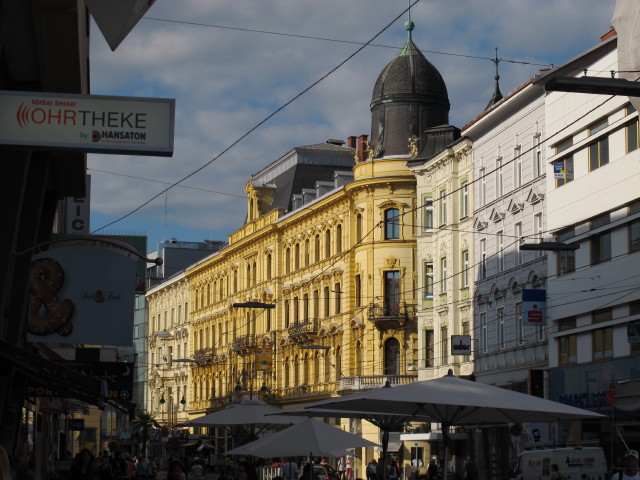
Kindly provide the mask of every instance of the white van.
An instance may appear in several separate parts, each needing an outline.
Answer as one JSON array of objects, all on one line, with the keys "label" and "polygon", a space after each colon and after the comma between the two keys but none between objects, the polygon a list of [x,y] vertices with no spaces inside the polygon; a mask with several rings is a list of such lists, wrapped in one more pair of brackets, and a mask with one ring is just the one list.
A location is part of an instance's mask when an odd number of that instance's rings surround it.
[{"label": "white van", "polygon": [[520,453],[516,476],[517,480],[550,480],[552,472],[552,466],[557,465],[560,472],[569,480],[606,480],[608,472],[604,453],[601,447],[568,447],[564,448],[555,448],[530,450]]}]

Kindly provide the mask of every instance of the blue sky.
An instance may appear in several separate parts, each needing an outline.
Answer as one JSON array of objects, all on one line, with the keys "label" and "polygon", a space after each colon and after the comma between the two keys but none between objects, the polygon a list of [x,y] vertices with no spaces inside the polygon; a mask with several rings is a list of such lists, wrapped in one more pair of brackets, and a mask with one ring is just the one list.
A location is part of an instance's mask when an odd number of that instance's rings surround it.
[{"label": "blue sky", "polygon": [[[90,154],[88,164],[92,182],[92,231],[129,214],[173,183],[208,163],[273,111],[312,84],[359,48],[354,42],[366,42],[409,6],[407,0],[323,0],[318,2],[294,0],[237,0],[228,3],[217,0],[158,0],[114,53],[93,23],[91,34],[91,94],[176,98],[176,120],[173,158]],[[373,42],[346,64],[194,176],[100,233],[147,235],[149,252],[163,239],[176,238],[187,241],[222,240],[243,224],[246,208],[243,191],[250,175],[296,146],[321,143],[329,139],[370,133],[369,101],[377,76],[407,39],[403,16]],[[614,0],[421,0],[411,9],[414,42],[441,73],[447,86],[451,104],[450,123],[460,128],[482,111],[494,89],[494,47],[498,48],[501,93],[506,94],[550,63],[558,65],[596,44],[609,29],[615,4]]]}]

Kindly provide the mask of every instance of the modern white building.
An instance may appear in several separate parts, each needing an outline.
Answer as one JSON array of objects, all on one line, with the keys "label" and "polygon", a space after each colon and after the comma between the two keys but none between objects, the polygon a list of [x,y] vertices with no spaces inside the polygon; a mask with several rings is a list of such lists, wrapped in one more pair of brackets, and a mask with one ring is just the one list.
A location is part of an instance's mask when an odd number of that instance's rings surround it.
[{"label": "modern white building", "polygon": [[[547,154],[546,197],[547,213],[546,228],[560,242],[579,246],[578,250],[550,254],[548,266],[549,397],[554,400],[611,414],[628,444],[639,441],[637,416],[640,393],[639,343],[638,330],[640,326],[640,151],[638,147],[638,115],[626,96],[560,92],[549,92],[546,97],[546,133],[544,148]],[[544,85],[557,76],[574,77],[582,76],[611,78],[611,72],[617,70],[617,38],[613,37],[536,80],[536,85]],[[608,421],[581,436],[601,437],[612,427]],[[610,437],[619,440],[614,432]]]},{"label": "modern white building", "polygon": [[462,129],[462,135],[473,143],[473,235],[475,255],[475,289],[473,303],[474,371],[477,381],[544,396],[541,376],[548,363],[547,330],[543,326],[523,325],[523,292],[527,290],[546,290],[547,263],[546,252],[521,251],[520,244],[538,242],[545,232],[545,152],[543,144],[545,129],[544,89],[534,82],[534,77],[494,104]]}]

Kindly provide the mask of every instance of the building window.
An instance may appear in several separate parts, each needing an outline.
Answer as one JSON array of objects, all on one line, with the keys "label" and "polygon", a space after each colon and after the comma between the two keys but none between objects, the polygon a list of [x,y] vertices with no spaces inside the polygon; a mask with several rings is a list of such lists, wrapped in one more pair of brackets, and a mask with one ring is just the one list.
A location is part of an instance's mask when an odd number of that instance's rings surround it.
[{"label": "building window", "polygon": [[640,251],[640,219],[637,219],[629,223],[628,228],[629,252]]},{"label": "building window", "polygon": [[447,365],[448,363],[449,344],[448,329],[445,325],[440,329],[441,343],[441,365]]},{"label": "building window", "polygon": [[285,328],[288,328],[290,325],[290,301],[285,299],[284,306],[284,307]]},{"label": "building window", "polygon": [[496,159],[496,171],[495,169],[496,177],[495,179],[496,183],[496,198],[500,197],[504,194],[503,181],[503,169],[502,158],[500,157]]},{"label": "building window", "polygon": [[461,274],[461,284],[462,288],[467,288],[469,285],[469,250],[463,250],[461,256],[462,271]]},{"label": "building window", "polygon": [[478,187],[479,195],[479,206],[484,206],[486,203],[486,171],[484,167],[479,170],[479,183]]},{"label": "building window", "polygon": [[535,177],[542,175],[544,173],[544,169],[542,161],[541,137],[540,133],[536,133],[533,138],[533,168]]},{"label": "building window", "polygon": [[332,230],[328,229],[325,232],[325,258],[330,258],[331,256],[331,231]]},{"label": "building window", "polygon": [[[557,163],[561,163],[560,168],[564,173],[563,178],[556,177],[556,187],[559,187],[569,182],[573,179],[573,157],[574,156],[570,155],[564,158],[554,161],[554,172],[558,167]],[[569,138],[556,145],[555,150],[556,154],[560,153],[570,148],[573,144],[573,138]]]},{"label": "building window", "polygon": [[426,232],[432,231],[433,227],[433,198],[425,198],[424,203],[424,209],[423,230]]},{"label": "building window", "polygon": [[611,231],[607,231],[592,236],[590,241],[591,253],[591,266],[611,259]]},{"label": "building window", "polygon": [[356,307],[361,307],[362,305],[362,290],[361,277],[358,273],[355,277],[355,295]]},{"label": "building window", "polygon": [[469,183],[466,181],[464,181],[461,186],[461,219],[468,217],[469,213],[469,194],[468,189]]},{"label": "building window", "polygon": [[515,265],[518,266],[523,263],[523,253],[520,248],[522,236],[522,222],[518,222],[514,224],[515,248]]},{"label": "building window", "polygon": [[299,300],[299,299],[296,295],[293,300],[293,318],[294,324],[298,324],[300,320],[299,313],[300,313]]},{"label": "building window", "polygon": [[299,270],[300,266],[300,247],[299,243],[296,243],[294,253],[294,270]]},{"label": "building window", "polygon": [[425,367],[434,367],[434,331],[430,329],[424,331],[425,359]]},{"label": "building window", "polygon": [[329,318],[330,314],[330,294],[329,287],[324,287],[323,294],[324,292],[324,316]]},{"label": "building window", "polygon": [[384,213],[385,233],[385,239],[388,240],[395,239],[399,239],[399,210],[394,208],[386,209]]},{"label": "building window", "polygon": [[341,284],[339,283],[335,283],[334,288],[335,292],[335,314],[337,314],[341,313]]},{"label": "building window", "polygon": [[315,238],[314,251],[314,261],[319,263],[320,259],[320,235],[316,234]]},{"label": "building window", "polygon": [[514,149],[514,165],[513,163],[514,169],[514,187],[517,188],[522,185],[522,165],[521,146],[517,145]]},{"label": "building window", "polygon": [[336,226],[336,254],[338,254],[342,253],[342,227],[340,224]]},{"label": "building window", "polygon": [[288,274],[291,272],[291,253],[290,248],[286,248],[285,253],[285,273]]},{"label": "building window", "polygon": [[310,265],[310,241],[307,237],[307,239],[305,239],[304,248],[304,266],[306,267]]},{"label": "building window", "polygon": [[577,335],[574,334],[572,335],[563,336],[558,339],[559,344],[558,349],[559,359],[558,357],[559,365],[563,366],[575,364],[577,363]]},{"label": "building window", "polygon": [[392,271],[384,271],[384,312],[385,316],[395,316],[399,314],[400,304],[400,276],[399,271],[396,270]]},{"label": "building window", "polygon": [[[638,130],[639,124],[637,116],[635,119],[630,122],[626,124],[625,128],[626,132],[626,152],[628,153],[637,149],[638,147]],[[626,115],[630,115],[631,113],[635,112],[635,108],[633,106],[629,105],[626,110]]]},{"label": "building window", "polygon": [[605,117],[605,119],[599,121],[591,125],[588,130],[589,130],[589,136],[593,135],[598,132],[604,129],[608,126],[608,121]]},{"label": "building window", "polygon": [[497,242],[498,264],[498,268],[500,272],[504,271],[505,266],[504,257],[504,235],[502,230],[497,233]]},{"label": "building window", "polygon": [[[559,251],[557,254],[557,271],[558,275],[562,275],[576,271],[575,270],[575,251]],[[575,236],[575,232],[574,228],[568,228],[557,233],[557,240],[559,243],[563,243]]]},{"label": "building window", "polygon": [[268,280],[272,278],[272,256],[271,254],[267,254],[266,259],[266,277]]},{"label": "building window", "polygon": [[613,356],[613,330],[612,326],[607,328],[599,329],[592,331],[592,358],[594,361],[611,359]]},{"label": "building window", "polygon": [[481,330],[480,333],[480,349],[481,353],[488,353],[488,334],[487,313],[480,313],[480,326]]},{"label": "building window", "polygon": [[610,321],[613,319],[613,311],[611,307],[601,309],[592,311],[592,324],[599,323]]},{"label": "building window", "polygon": [[444,257],[440,259],[440,290],[442,294],[446,293],[447,291],[447,261],[446,257]]},{"label": "building window", "polygon": [[506,348],[505,331],[505,322],[504,309],[505,308],[501,307],[497,309],[497,336],[498,348],[502,350]]},{"label": "building window", "polygon": [[[534,214],[534,230],[535,238],[537,243],[541,243],[543,240],[543,230],[544,232],[543,223],[543,217],[542,212]],[[542,257],[545,253],[542,251],[536,251],[536,257]]]},{"label": "building window", "polygon": [[446,189],[442,189],[440,192],[439,203],[439,223],[441,227],[447,224],[447,196]]},{"label": "building window", "polygon": [[482,279],[486,279],[487,277],[487,266],[486,261],[487,257],[486,252],[486,238],[485,240],[484,238],[480,240],[480,278]]},{"label": "building window", "polygon": [[362,215],[363,214],[359,213],[356,216],[356,236],[357,242],[361,242],[363,238],[362,235]]},{"label": "building window", "polygon": [[608,137],[604,137],[598,141],[593,143],[589,146],[589,162],[590,172],[605,165],[609,163],[609,146]]},{"label": "building window", "polygon": [[524,345],[524,334],[522,314],[522,302],[518,302],[514,304],[515,312],[515,325],[516,339],[517,345]]},{"label": "building window", "polygon": [[428,298],[433,296],[433,286],[434,288],[433,281],[433,263],[427,262],[429,263],[424,263],[424,285],[423,290],[424,298]]}]

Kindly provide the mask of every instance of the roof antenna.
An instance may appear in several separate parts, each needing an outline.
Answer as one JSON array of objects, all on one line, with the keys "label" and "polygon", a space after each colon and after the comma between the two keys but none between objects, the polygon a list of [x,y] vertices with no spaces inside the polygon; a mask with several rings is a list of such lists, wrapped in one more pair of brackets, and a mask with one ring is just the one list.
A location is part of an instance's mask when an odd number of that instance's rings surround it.
[{"label": "roof antenna", "polygon": [[495,59],[490,60],[495,63],[495,70],[496,72],[494,77],[495,81],[495,89],[490,101],[489,102],[486,107],[485,110],[489,108],[494,105],[504,97],[500,91],[499,84],[500,77],[498,68],[500,60],[497,54],[498,49],[496,46],[495,51]]},{"label": "roof antenna", "polygon": [[411,0],[409,0],[408,16],[408,20],[404,23],[405,30],[407,30],[408,34],[408,40],[412,42],[412,35],[411,33],[415,26],[415,25],[411,20],[410,10],[411,6]]}]

